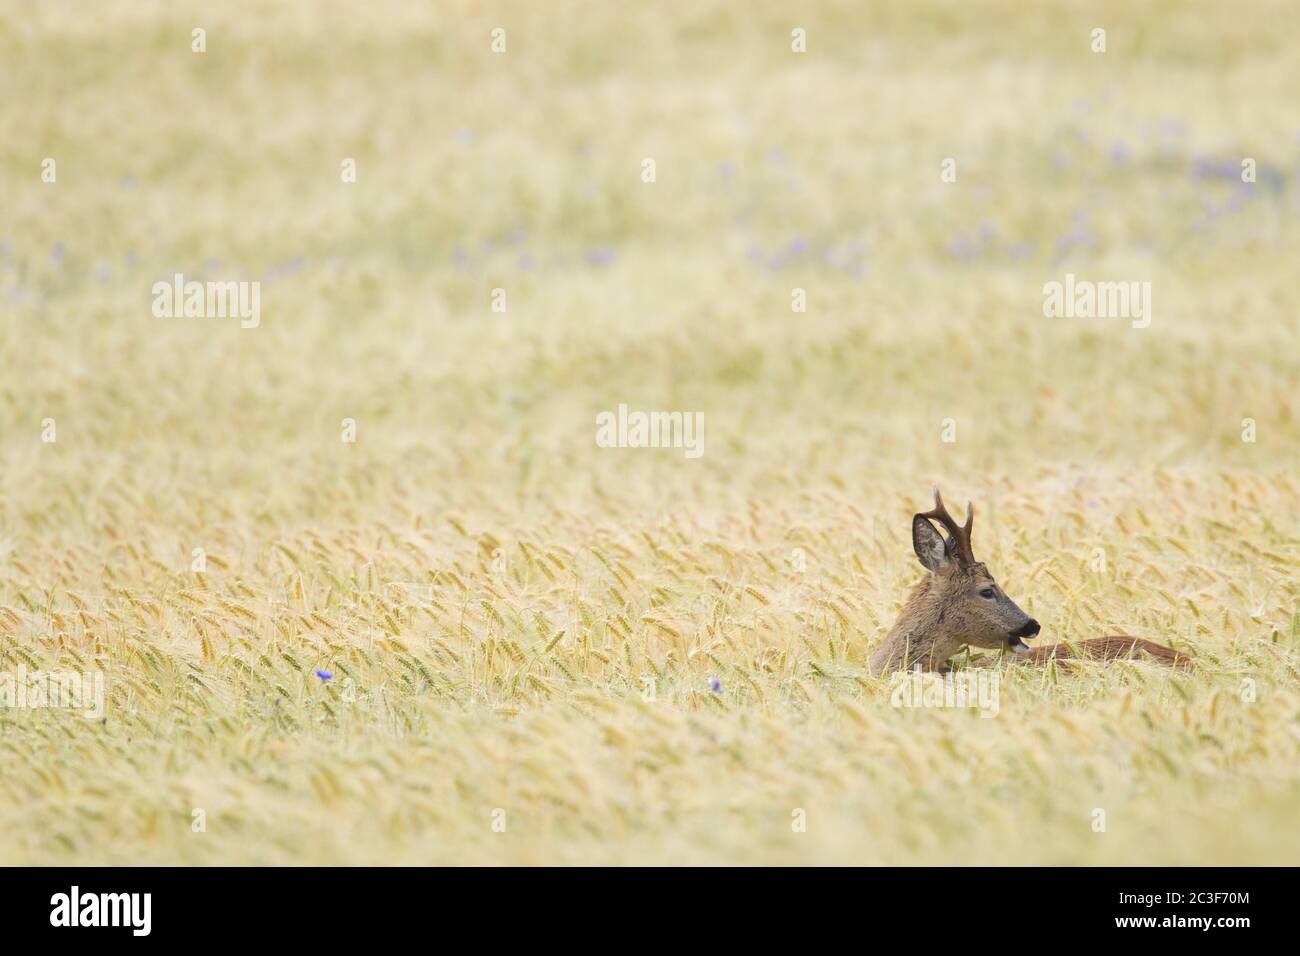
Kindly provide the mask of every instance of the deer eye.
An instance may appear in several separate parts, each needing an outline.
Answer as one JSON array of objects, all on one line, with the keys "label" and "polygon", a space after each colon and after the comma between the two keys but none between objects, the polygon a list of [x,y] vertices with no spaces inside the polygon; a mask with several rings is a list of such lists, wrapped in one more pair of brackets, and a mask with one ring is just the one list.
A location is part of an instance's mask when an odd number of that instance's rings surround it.
[{"label": "deer eye", "polygon": [[979,596],[986,599],[993,599],[995,596],[995,590],[992,588],[985,588],[979,591]]}]

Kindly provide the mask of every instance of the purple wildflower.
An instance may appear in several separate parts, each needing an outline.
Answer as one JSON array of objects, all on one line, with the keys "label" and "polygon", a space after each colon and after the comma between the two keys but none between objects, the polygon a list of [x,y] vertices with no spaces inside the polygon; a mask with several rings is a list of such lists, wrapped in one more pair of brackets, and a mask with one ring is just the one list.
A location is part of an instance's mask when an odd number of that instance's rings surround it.
[{"label": "purple wildflower", "polygon": [[599,247],[588,250],[585,255],[587,263],[597,268],[603,268],[613,264],[615,257],[615,253],[611,249],[603,247]]},{"label": "purple wildflower", "polygon": [[964,259],[969,259],[979,254],[974,244],[964,233],[958,235],[951,240],[948,245],[948,252],[954,257]]}]

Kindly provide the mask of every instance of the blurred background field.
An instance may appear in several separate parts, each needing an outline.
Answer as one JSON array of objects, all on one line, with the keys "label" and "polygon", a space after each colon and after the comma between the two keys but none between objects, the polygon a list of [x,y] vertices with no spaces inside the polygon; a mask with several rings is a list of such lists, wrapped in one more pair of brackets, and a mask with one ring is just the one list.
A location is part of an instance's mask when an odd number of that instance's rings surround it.
[{"label": "blurred background field", "polygon": [[[1294,4],[738,3],[0,3],[0,668],[103,670],[109,687],[106,722],[59,710],[0,710],[0,863],[1293,863],[1300,859],[1300,702],[1298,318],[1300,11]],[[1067,674],[1007,668],[996,720],[969,711],[896,709],[864,663],[919,575],[906,530],[938,481],[950,502],[976,501],[975,550],[1052,641],[1127,632],[1196,653],[1202,666],[1186,676],[1139,664]],[[151,285],[179,271],[193,279],[261,281],[261,324],[153,317]],[[1153,283],[1153,323],[1043,317],[1043,285],[1065,276]],[[705,453],[596,447],[595,415],[618,406],[705,413]],[[792,29],[807,30],[807,53],[791,53]]]}]

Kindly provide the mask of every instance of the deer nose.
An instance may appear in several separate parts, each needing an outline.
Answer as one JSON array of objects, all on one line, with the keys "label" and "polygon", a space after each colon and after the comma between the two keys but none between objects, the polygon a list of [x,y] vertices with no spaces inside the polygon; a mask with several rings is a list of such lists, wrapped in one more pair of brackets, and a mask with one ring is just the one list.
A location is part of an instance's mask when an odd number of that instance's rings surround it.
[{"label": "deer nose", "polygon": [[1039,624],[1036,620],[1031,618],[1022,626],[1013,632],[1012,636],[1018,638],[1030,638],[1038,635],[1041,629]]}]

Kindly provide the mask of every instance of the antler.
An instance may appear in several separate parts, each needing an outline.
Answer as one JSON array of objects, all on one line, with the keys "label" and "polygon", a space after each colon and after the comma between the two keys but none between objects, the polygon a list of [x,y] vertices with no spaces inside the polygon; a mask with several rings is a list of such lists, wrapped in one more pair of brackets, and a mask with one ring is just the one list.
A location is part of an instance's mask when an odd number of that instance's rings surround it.
[{"label": "antler", "polygon": [[964,526],[958,526],[945,507],[938,488],[935,484],[934,489],[935,507],[932,511],[921,513],[921,517],[937,520],[945,527],[952,541],[956,557],[964,563],[975,563],[970,537],[973,523],[973,505],[969,500],[966,509],[966,518]]}]

